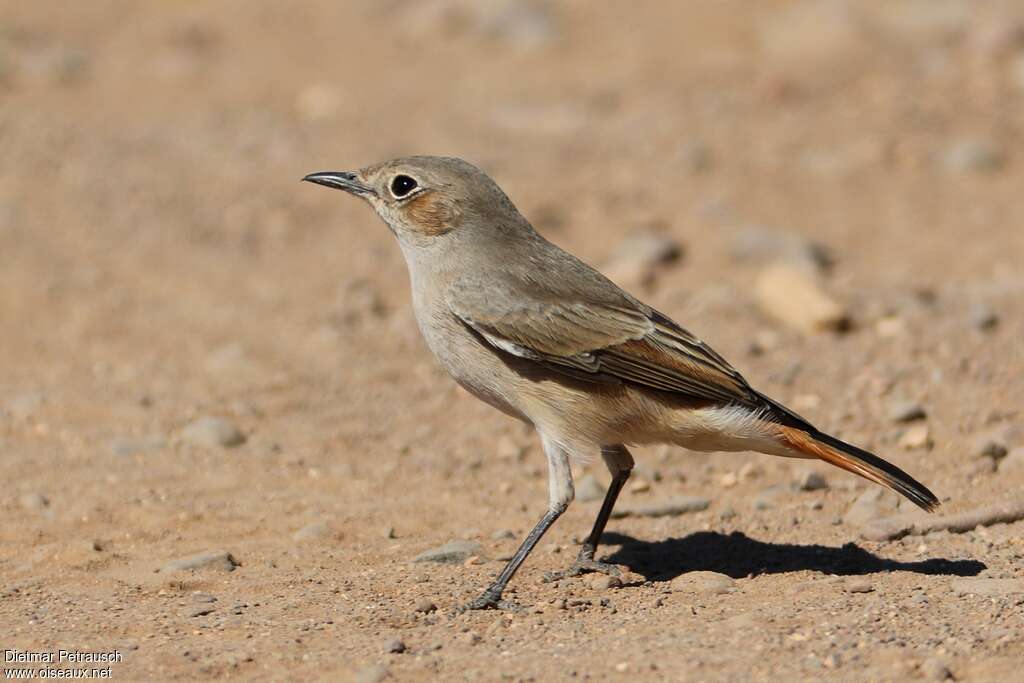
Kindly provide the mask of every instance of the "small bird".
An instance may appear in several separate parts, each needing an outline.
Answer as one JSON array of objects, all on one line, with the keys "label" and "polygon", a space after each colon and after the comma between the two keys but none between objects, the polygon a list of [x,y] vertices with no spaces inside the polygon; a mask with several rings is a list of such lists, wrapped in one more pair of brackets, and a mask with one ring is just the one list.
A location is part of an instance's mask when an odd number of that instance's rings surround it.
[{"label": "small bird", "polygon": [[933,493],[902,470],[879,457],[818,430],[805,419],[751,387],[741,374],[712,348],[665,315],[628,294],[603,275],[538,234],[489,175],[468,162],[450,157],[416,156],[391,160],[352,172],[316,172],[302,180],[346,191],[368,202],[396,237],[408,268],[416,320],[427,345],[458,384],[486,403],[533,426],[539,434],[549,469],[549,508],[495,580],[467,609],[513,608],[502,599],[503,590],[532,549],[575,497],[570,462],[599,452],[613,476],[597,518],[574,563],[558,577],[595,572],[618,575],[616,566],[596,560],[595,553],[618,495],[635,464],[626,444],[671,443],[696,451],[754,451],[785,457],[819,459],[894,490],[929,512],[940,504]]}]

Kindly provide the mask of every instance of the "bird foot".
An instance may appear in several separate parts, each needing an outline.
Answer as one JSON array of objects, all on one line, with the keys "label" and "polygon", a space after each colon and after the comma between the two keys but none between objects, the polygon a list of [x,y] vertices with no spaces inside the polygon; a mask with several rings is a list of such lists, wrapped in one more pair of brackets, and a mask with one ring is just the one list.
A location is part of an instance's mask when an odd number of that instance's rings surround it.
[{"label": "bird foot", "polygon": [[524,608],[516,603],[501,599],[501,593],[494,592],[489,589],[478,597],[466,604],[460,611],[461,612],[472,610],[488,610],[515,611],[513,612],[523,611]]},{"label": "bird foot", "polygon": [[616,565],[594,560],[593,551],[585,547],[570,567],[563,571],[545,573],[544,582],[551,582],[566,578],[577,577],[589,573],[600,573],[617,578],[621,577],[621,571]]}]

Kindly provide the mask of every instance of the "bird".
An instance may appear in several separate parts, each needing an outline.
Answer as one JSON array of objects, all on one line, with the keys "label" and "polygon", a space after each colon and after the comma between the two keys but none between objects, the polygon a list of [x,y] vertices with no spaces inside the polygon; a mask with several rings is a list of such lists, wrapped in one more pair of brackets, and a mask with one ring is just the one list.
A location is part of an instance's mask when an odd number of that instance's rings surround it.
[{"label": "bird", "polygon": [[627,446],[666,443],[697,451],[754,451],[778,456],[821,460],[895,491],[929,512],[940,504],[934,493],[901,469],[874,454],[821,431],[804,418],[756,389],[709,345],[665,315],[631,295],[596,270],[540,235],[493,179],[473,164],[455,157],[408,156],[354,170],[309,173],[302,180],[351,193],[370,205],[396,238],[408,269],[415,318],[426,344],[454,380],[473,395],[497,409],[532,426],[538,434],[548,465],[548,508],[495,579],[466,609],[515,609],[502,597],[507,585],[542,536],[568,507],[574,498],[571,463],[600,454],[612,478],[591,530],[570,567],[549,577],[570,577],[593,571],[618,576],[618,566],[597,560],[596,552],[615,503],[635,464]]}]

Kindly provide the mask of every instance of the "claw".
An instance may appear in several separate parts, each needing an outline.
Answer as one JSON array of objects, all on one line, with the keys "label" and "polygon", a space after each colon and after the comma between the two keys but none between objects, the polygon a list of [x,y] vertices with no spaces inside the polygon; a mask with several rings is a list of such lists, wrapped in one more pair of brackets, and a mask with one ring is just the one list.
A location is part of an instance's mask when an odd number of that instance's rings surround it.
[{"label": "claw", "polygon": [[486,610],[491,609],[505,611],[523,611],[524,608],[516,603],[510,601],[502,600],[500,593],[496,594],[488,590],[475,599],[466,604],[460,611],[463,612],[471,610]]},{"label": "claw", "polygon": [[593,551],[588,552],[588,548],[584,548],[570,567],[562,571],[545,573],[544,582],[551,582],[566,578],[576,577],[588,573],[600,573],[617,578],[621,577],[621,570],[615,565],[597,561],[593,559]]}]

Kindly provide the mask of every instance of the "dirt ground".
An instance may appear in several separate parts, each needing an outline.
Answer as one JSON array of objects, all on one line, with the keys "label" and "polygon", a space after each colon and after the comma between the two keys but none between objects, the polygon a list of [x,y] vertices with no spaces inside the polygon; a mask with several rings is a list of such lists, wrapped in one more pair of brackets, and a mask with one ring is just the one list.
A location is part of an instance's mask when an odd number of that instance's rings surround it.
[{"label": "dirt ground", "polygon": [[[709,499],[703,512],[614,519],[602,555],[629,570],[620,588],[587,577],[543,584],[543,573],[568,565],[600,504],[591,489],[608,481],[601,463],[578,464],[578,498],[517,576],[509,594],[521,612],[457,612],[489,582],[546,507],[546,467],[534,434],[458,389],[435,364],[415,328],[402,256],[389,233],[363,204],[298,178],[417,152],[461,156],[487,169],[543,234],[597,266],[616,261],[633,235],[655,233],[683,249],[676,263],[622,270],[624,284],[712,344],[757,386],[833,433],[876,450],[929,485],[950,515],[1024,497],[1024,227],[1024,10],[1018,2],[802,0],[798,2],[328,2],[23,2],[0,2],[0,409],[0,648],[28,652],[117,651],[113,680],[562,681],[1014,680],[1024,662],[1024,521],[869,541],[864,522],[907,510],[850,475],[820,466],[821,482],[793,462],[752,454],[692,454],[676,448],[637,448],[638,470],[619,504],[656,506],[683,494]],[[853,321],[849,331],[805,334],[777,321],[758,302],[755,283],[768,262],[806,257],[810,241],[827,247],[834,264],[814,277]],[[480,544],[453,564],[410,560],[452,539]],[[167,564],[204,552],[229,553],[194,570]]]}]

